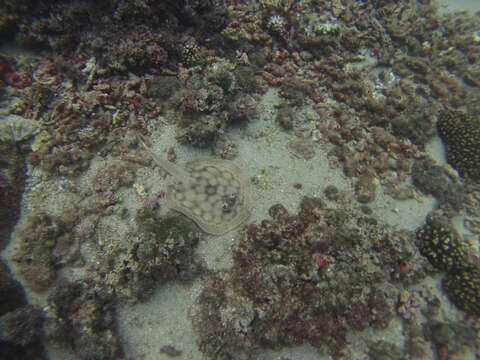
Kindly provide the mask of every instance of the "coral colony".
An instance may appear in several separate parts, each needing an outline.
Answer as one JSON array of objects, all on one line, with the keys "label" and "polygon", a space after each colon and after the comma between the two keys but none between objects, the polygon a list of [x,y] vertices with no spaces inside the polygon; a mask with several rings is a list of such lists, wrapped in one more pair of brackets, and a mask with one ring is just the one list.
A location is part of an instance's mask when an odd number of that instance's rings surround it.
[{"label": "coral colony", "polygon": [[[153,293],[169,281],[197,287],[190,322],[198,355],[211,360],[271,359],[264,350],[309,345],[319,359],[466,359],[480,356],[480,267],[478,248],[480,229],[480,19],[467,11],[446,14],[431,0],[330,1],[298,0],[179,0],[34,1],[4,1],[0,7],[0,359],[46,359],[51,347],[82,360],[134,359],[117,327],[117,307],[148,301]],[[373,205],[385,198],[392,202],[436,200],[433,210],[417,215],[418,229],[388,225]],[[293,157],[310,169],[316,169],[321,155],[328,167],[314,175],[319,184],[277,182],[275,173]],[[213,267],[195,250],[203,239],[220,242],[230,240],[230,267]],[[243,158],[246,142],[250,150],[282,159],[282,164],[267,164],[252,174]],[[163,358],[188,359],[181,343],[163,343],[153,350]],[[431,140],[441,141],[446,148],[446,165],[428,150]],[[261,213],[261,193],[278,189],[267,214]],[[329,180],[335,171],[345,178],[347,189]],[[193,148],[204,155],[185,160],[178,156]],[[296,211],[282,195],[288,193],[298,198]],[[416,217],[399,210],[397,218]]]}]

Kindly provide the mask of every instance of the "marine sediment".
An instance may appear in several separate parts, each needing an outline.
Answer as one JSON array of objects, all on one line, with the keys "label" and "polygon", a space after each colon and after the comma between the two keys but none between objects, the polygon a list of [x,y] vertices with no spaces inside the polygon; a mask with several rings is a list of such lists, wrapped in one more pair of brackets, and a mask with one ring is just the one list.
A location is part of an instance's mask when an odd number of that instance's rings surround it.
[{"label": "marine sediment", "polygon": [[[8,311],[0,317],[1,336],[24,357],[43,344],[60,345],[81,359],[135,357],[125,352],[115,328],[115,305],[148,300],[166,281],[199,282],[205,287],[197,302],[202,312],[195,321],[200,351],[212,359],[238,359],[263,348],[278,348],[310,343],[318,350],[340,358],[352,350],[348,342],[372,331],[362,356],[376,358],[419,358],[461,356],[479,346],[478,339],[470,336],[479,324],[457,311],[426,285],[434,273],[446,272],[443,289],[459,310],[478,316],[477,254],[466,249],[467,240],[450,227],[450,218],[464,211],[466,227],[475,235],[480,234],[478,154],[479,19],[467,13],[442,13],[432,0],[413,1],[209,0],[174,1],[120,0],[74,2],[61,0],[53,2],[4,1],[0,7],[0,44],[12,43],[23,50],[22,55],[2,49],[0,56],[0,203],[0,248],[4,249],[19,217],[22,221],[14,231],[7,265],[32,294],[43,292],[48,299],[42,314],[27,305],[10,272],[1,273],[0,290],[13,296],[0,297]],[[400,220],[409,215],[390,204],[429,200],[425,195],[437,198],[436,212],[449,220],[439,225],[427,221],[416,233],[383,225],[377,205],[386,200]],[[231,230],[233,269],[216,271],[207,267],[195,250],[206,232],[220,234]],[[138,146],[138,133],[148,138],[159,136],[158,153],[202,184],[189,192],[171,183]],[[292,155],[308,169],[316,169],[323,159],[326,165],[313,182],[275,183],[277,169],[289,166]],[[282,204],[271,208],[268,220],[243,205],[249,191],[255,194],[250,207],[258,209],[261,196],[274,188]],[[429,158],[426,145],[439,134],[446,144],[449,168]],[[288,213],[284,199],[324,193],[326,198],[307,198],[297,214]],[[270,153],[272,163],[257,165],[252,156],[250,180],[241,175],[250,171],[243,156],[257,152]],[[403,331],[396,344],[380,339],[393,323]],[[185,148],[205,154],[208,160],[182,162]],[[346,181],[349,191],[336,183],[319,186],[334,173]],[[166,354],[179,354],[181,346],[161,347]],[[224,159],[238,161],[240,170],[225,163]]]}]

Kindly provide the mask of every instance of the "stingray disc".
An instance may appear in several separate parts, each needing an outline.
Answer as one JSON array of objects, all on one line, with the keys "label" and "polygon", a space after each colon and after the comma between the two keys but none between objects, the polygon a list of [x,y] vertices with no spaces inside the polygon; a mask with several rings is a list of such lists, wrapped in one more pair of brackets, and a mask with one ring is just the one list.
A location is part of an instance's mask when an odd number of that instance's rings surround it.
[{"label": "stingray disc", "polygon": [[165,198],[168,206],[182,213],[196,222],[203,231],[212,234],[223,234],[235,228],[244,222],[250,216],[250,184],[249,180],[238,167],[227,161],[199,158],[187,163],[185,169],[190,175],[192,180],[187,184],[180,182],[170,185]]}]

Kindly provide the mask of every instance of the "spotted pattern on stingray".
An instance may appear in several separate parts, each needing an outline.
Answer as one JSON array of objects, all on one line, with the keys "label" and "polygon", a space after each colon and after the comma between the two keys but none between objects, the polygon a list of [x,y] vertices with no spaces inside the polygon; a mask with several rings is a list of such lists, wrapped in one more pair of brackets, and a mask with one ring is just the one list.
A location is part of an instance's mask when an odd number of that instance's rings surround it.
[{"label": "spotted pattern on stingray", "polygon": [[450,165],[459,171],[460,175],[472,179],[476,181],[480,181],[480,118],[471,116],[464,111],[450,109],[443,112],[439,120],[437,125],[440,136],[445,143],[447,148],[447,159]]},{"label": "spotted pattern on stingray", "polygon": [[227,161],[200,158],[189,162],[185,165],[185,169],[190,175],[191,182],[177,182],[169,186],[167,193],[166,200],[168,206],[180,212],[194,220],[205,232],[213,234],[221,234],[231,230],[243,223],[250,216],[250,184],[248,179],[239,168]]}]

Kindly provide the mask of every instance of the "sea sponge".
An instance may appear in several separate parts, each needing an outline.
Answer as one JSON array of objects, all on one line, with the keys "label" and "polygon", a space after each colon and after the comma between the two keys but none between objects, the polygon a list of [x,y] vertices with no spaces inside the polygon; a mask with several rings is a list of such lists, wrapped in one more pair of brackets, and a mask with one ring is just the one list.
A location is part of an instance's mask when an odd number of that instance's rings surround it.
[{"label": "sea sponge", "polygon": [[480,180],[480,118],[472,116],[461,110],[447,109],[440,117],[437,124],[438,131],[440,136],[445,143],[447,148],[447,157],[448,163],[452,165],[462,176],[473,179],[475,181]]}]

